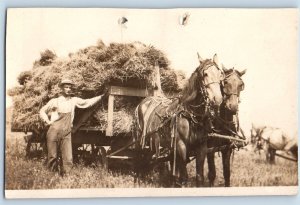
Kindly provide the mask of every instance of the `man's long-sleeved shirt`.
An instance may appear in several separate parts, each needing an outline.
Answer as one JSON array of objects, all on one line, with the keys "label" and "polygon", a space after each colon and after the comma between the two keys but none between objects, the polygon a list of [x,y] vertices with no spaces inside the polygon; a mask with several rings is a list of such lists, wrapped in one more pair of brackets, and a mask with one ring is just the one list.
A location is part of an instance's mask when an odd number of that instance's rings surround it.
[{"label": "man's long-sleeved shirt", "polygon": [[71,124],[73,125],[74,114],[75,112],[75,107],[82,108],[87,108],[92,106],[102,99],[102,95],[89,99],[84,99],[76,97],[66,98],[63,96],[59,96],[61,97],[51,99],[46,105],[41,108],[40,113],[40,117],[46,122],[50,121],[49,120],[47,113],[51,111],[55,110],[59,113],[67,113],[71,112]]}]

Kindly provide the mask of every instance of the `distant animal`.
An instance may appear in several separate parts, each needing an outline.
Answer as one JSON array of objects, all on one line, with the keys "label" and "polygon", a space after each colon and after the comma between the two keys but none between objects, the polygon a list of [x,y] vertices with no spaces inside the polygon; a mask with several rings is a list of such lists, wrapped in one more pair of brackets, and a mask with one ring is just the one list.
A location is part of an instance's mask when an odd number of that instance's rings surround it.
[{"label": "distant animal", "polygon": [[[242,71],[239,71],[233,68],[227,69],[223,66],[225,77],[222,83],[223,102],[220,107],[220,116],[214,119],[214,132],[224,135],[229,136],[235,137],[239,133],[241,137],[245,140],[244,136],[240,132],[238,115],[238,111],[240,99],[240,92],[244,90],[244,83],[241,77],[246,73],[246,70]],[[210,138],[207,143],[209,148],[219,147],[222,154],[223,174],[225,182],[225,186],[228,187],[230,186],[230,157],[232,153],[232,149],[236,147],[240,147],[246,145],[235,141],[226,139],[214,138]],[[216,152],[208,152],[207,156],[208,168],[208,175],[210,186],[214,186],[214,182],[216,177],[216,171],[214,157]]]},{"label": "distant animal", "polygon": [[170,103],[163,103],[167,100],[161,100],[154,97],[145,98],[138,106],[136,110],[136,138],[137,144],[140,148],[140,152],[138,152],[137,164],[138,166],[137,170],[139,175],[139,170],[147,167],[146,163],[150,161],[148,151],[144,151],[147,144],[154,149],[151,150],[156,154],[156,158],[159,159],[160,153],[160,147],[166,148],[169,152],[173,176],[177,170],[180,176],[176,180],[176,184],[182,186],[186,185],[188,177],[186,166],[191,155],[196,156],[196,186],[203,186],[204,182],[204,175],[203,170],[207,147],[206,141],[208,131],[210,127],[210,122],[211,112],[218,109],[222,102],[221,83],[224,77],[223,71],[219,67],[216,54],[212,59],[203,60],[198,54],[199,65],[189,79],[179,98]]},{"label": "distant animal", "polygon": [[271,163],[271,164],[275,163],[275,159],[276,151],[280,151],[279,150],[283,151],[292,156],[296,159],[298,159],[298,145],[297,136],[290,138],[282,129],[268,126],[259,126],[252,124],[251,133],[251,142],[254,147],[254,151],[257,151],[264,150],[266,157],[267,162]]}]

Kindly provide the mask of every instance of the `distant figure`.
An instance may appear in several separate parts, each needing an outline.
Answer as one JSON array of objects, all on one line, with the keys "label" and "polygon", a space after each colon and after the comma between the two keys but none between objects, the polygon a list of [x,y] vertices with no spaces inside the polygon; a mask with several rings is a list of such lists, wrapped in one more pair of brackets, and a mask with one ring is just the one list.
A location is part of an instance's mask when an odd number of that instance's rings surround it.
[{"label": "distant figure", "polygon": [[[50,170],[55,171],[59,167],[58,160],[58,150],[59,148],[61,153],[62,159],[62,164],[61,175],[68,174],[72,167],[73,163],[72,154],[71,131],[74,117],[75,107],[82,108],[87,108],[95,104],[100,101],[103,95],[98,96],[90,99],[83,99],[76,97],[72,97],[72,88],[74,84],[71,80],[67,79],[61,80],[60,86],[62,90],[62,94],[60,97],[51,99],[46,105],[41,108],[40,112],[40,116],[45,123],[50,126],[47,133],[47,137],[48,160],[47,165]],[[51,118],[50,120],[47,114],[51,112]]]},{"label": "distant figure", "polygon": [[271,163],[275,163],[275,159],[276,151],[279,150],[286,152],[287,155],[291,155],[295,158],[297,159],[298,157],[298,147],[297,136],[290,138],[287,135],[282,129],[266,126],[257,126],[253,124],[252,123],[251,134],[251,142],[254,147],[255,151],[264,150],[266,155],[266,160]]}]

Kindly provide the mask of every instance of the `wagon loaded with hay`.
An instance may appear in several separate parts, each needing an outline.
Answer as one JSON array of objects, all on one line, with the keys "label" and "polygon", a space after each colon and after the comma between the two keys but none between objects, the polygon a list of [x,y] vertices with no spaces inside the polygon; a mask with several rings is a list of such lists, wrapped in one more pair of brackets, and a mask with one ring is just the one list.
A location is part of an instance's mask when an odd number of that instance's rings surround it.
[{"label": "wagon loaded with hay", "polygon": [[72,79],[76,84],[73,95],[83,98],[88,98],[105,93],[107,97],[91,108],[76,110],[72,133],[73,154],[75,159],[79,156],[87,154],[102,162],[107,167],[107,159],[132,159],[132,153],[130,148],[133,142],[132,129],[134,110],[144,97],[154,95],[160,88],[168,96],[176,95],[181,89],[185,78],[183,73],[170,69],[168,60],[162,52],[152,46],[147,46],[139,42],[127,44],[112,43],[107,46],[100,40],[97,44],[80,50],[75,53],[70,53],[68,57],[63,58],[57,57],[54,52],[47,50],[41,53],[41,58],[34,62],[33,68],[20,74],[18,78],[20,85],[10,90],[9,95],[13,97],[14,108],[12,119],[12,131],[23,132],[27,133],[25,137],[27,143],[26,154],[30,155],[35,151],[45,149],[47,128],[39,116],[39,111],[52,97],[57,97],[60,93],[59,83],[61,79],[66,77]]}]

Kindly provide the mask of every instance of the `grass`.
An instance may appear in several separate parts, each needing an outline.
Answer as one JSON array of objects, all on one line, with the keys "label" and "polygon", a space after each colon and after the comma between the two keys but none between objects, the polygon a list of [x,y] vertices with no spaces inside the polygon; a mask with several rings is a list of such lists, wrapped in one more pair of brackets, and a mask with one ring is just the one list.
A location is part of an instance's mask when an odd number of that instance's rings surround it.
[{"label": "grass", "polygon": [[[106,170],[100,166],[95,166],[94,164],[86,165],[82,160],[75,164],[70,175],[66,177],[59,176],[58,173],[47,171],[45,164],[45,159],[37,158],[26,159],[25,154],[25,142],[22,133],[10,133],[8,128],[6,137],[5,188],[7,190],[30,189],[45,189],[74,188],[112,188],[116,187],[121,188],[148,187],[160,187],[162,186],[158,179],[157,173],[150,176],[143,180],[138,184],[134,184],[134,179],[131,170],[119,171],[121,170]],[[260,155],[246,149],[235,152],[231,168],[231,186],[235,187],[272,186],[294,186],[298,185],[298,174],[297,163],[286,160],[280,158],[276,158],[276,164],[272,165],[266,164],[264,154]],[[216,165],[217,177],[215,183],[216,186],[224,186],[224,182],[222,172],[221,158],[216,152]],[[188,187],[195,187],[195,160],[188,165],[189,180]],[[207,173],[207,165],[205,162],[206,184],[208,184]]]},{"label": "grass", "polygon": [[[263,153],[260,155],[250,150],[242,149],[239,151],[235,151],[233,161],[231,161],[231,187],[245,187],[268,186],[298,186],[298,174],[297,163],[293,162],[280,158],[276,157],[276,164],[271,165],[266,163],[265,156]],[[223,170],[222,169],[221,157],[218,157],[218,153],[216,153],[216,170],[217,176],[215,182],[215,186],[224,186]],[[188,171],[192,177],[195,175],[195,165],[191,164]],[[206,173],[207,171],[207,163],[205,166]],[[208,180],[206,175],[206,182],[208,185]],[[195,185],[193,181],[191,185]]]}]

